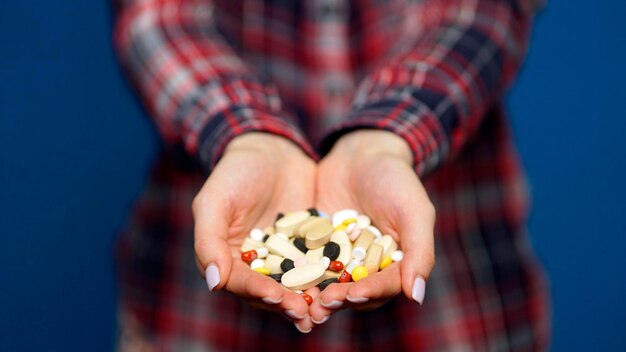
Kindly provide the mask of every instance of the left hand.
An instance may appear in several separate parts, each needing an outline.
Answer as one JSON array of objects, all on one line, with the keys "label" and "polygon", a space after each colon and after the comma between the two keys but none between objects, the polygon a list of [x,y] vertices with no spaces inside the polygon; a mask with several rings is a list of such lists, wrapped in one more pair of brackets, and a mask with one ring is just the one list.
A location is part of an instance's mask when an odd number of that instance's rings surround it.
[{"label": "left hand", "polygon": [[340,308],[371,309],[379,307],[402,291],[410,299],[423,303],[425,283],[434,265],[434,237],[435,211],[423,186],[412,167],[412,154],[405,140],[390,132],[375,130],[359,130],[345,135],[338,140],[331,151],[318,165],[316,208],[331,212],[350,207],[371,217],[372,221],[383,233],[393,236],[404,253],[404,259],[359,281],[346,284],[332,284],[319,294],[310,308],[310,314],[313,321],[321,325],[335,311]]}]

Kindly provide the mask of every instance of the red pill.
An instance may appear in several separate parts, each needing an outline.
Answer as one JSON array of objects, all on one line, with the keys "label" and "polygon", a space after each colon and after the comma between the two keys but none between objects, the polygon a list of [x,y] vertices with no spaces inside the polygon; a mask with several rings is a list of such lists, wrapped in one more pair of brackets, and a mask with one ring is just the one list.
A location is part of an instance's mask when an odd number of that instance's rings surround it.
[{"label": "red pill", "polygon": [[341,283],[346,283],[351,282],[352,279],[351,274],[350,274],[346,271],[344,271],[340,276],[338,280]]},{"label": "red pill", "polygon": [[340,261],[331,261],[328,267],[328,269],[333,271],[336,272],[340,272],[344,267],[343,263]]},{"label": "red pill", "polygon": [[257,250],[249,250],[251,251],[243,252],[241,254],[241,259],[245,262],[249,264],[250,263],[254,260],[257,259],[258,255],[256,251]]},{"label": "red pill", "polygon": [[309,305],[311,305],[313,302],[313,298],[309,295],[305,293],[303,293],[301,294],[304,299],[307,303]]}]

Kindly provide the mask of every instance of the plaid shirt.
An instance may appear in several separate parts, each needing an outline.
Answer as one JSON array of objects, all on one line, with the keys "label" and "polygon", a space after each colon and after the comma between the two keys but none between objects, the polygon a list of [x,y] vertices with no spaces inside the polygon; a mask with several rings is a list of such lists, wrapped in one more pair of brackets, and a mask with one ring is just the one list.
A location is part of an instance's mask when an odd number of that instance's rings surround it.
[{"label": "plaid shirt", "polygon": [[[131,222],[118,244],[120,288],[120,349],[196,350],[318,349],[341,350],[544,350],[549,344],[549,326],[547,289],[543,274],[526,239],[525,226],[528,205],[526,184],[501,105],[503,92],[512,80],[525,54],[532,15],[536,4],[532,0],[348,1],[333,0],[273,1],[119,0],[114,40],[121,61],[166,142],[163,157],[154,169],[152,181],[138,202]],[[324,154],[341,135],[358,128],[388,129],[405,139],[413,151],[415,172],[422,178],[439,215],[436,226],[436,266],[427,285],[427,300],[422,308],[400,296],[381,308],[370,312],[342,311],[307,335],[300,334],[283,318],[254,309],[226,292],[209,293],[195,268],[190,203],[207,174],[219,159],[230,139],[248,131],[264,131],[289,138],[314,158]]]}]

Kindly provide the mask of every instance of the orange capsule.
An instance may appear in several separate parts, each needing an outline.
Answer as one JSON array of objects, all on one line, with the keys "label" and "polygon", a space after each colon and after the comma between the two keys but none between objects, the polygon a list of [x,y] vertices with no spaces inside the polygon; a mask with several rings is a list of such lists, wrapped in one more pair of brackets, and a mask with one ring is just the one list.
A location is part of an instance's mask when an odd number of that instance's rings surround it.
[{"label": "orange capsule", "polygon": [[309,305],[311,305],[313,302],[313,300],[311,296],[305,293],[303,293],[301,294],[304,299],[307,303]]},{"label": "orange capsule", "polygon": [[340,276],[338,280],[341,283],[346,283],[351,282],[352,279],[351,274],[350,274],[346,271],[344,271]]},{"label": "orange capsule", "polygon": [[241,259],[245,262],[249,264],[250,263],[254,260],[257,259],[258,255],[256,251],[257,250],[249,250],[251,251],[243,252],[241,254]]},{"label": "orange capsule", "polygon": [[328,269],[333,271],[336,272],[340,272],[344,267],[343,263],[340,261],[331,261],[328,267]]}]

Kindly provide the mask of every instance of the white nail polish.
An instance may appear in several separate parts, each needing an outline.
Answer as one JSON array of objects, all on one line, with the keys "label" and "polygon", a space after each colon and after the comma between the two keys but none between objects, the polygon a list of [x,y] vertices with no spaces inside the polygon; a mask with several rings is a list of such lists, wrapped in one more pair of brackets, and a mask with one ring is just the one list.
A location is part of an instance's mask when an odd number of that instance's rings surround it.
[{"label": "white nail polish", "polygon": [[325,316],[325,317],[320,320],[321,321],[317,321],[312,317],[311,316],[311,321],[317,325],[320,325],[326,322],[329,318],[329,316]]},{"label": "white nail polish", "polygon": [[277,299],[275,298],[267,297],[262,298],[262,300],[264,303],[273,305],[282,302],[282,297]]},{"label": "white nail polish", "polygon": [[348,295],[346,298],[347,300],[353,303],[357,303],[358,304],[367,302],[370,299],[366,297],[356,297],[354,298]]},{"label": "white nail polish", "polygon": [[295,319],[299,320],[304,318],[304,316],[300,316],[296,314],[295,310],[289,310],[285,311],[285,314],[290,317],[294,319]]},{"label": "white nail polish", "polygon": [[343,304],[343,302],[336,300],[334,300],[328,303],[324,303],[323,301],[320,301],[322,306],[329,309],[336,309],[340,308]]},{"label": "white nail polish", "polygon": [[206,282],[209,289],[211,291],[219,284],[220,280],[220,276],[218,268],[215,264],[211,264],[207,266],[205,273]]},{"label": "white nail polish", "polygon": [[305,330],[301,329],[297,323],[294,323],[295,326],[297,330],[301,332],[302,333],[306,334],[312,331],[312,328],[310,328],[307,330]]},{"label": "white nail polish", "polygon": [[425,281],[421,276],[417,276],[415,280],[412,288],[412,292],[411,294],[413,299],[421,305],[423,304],[425,293]]}]

